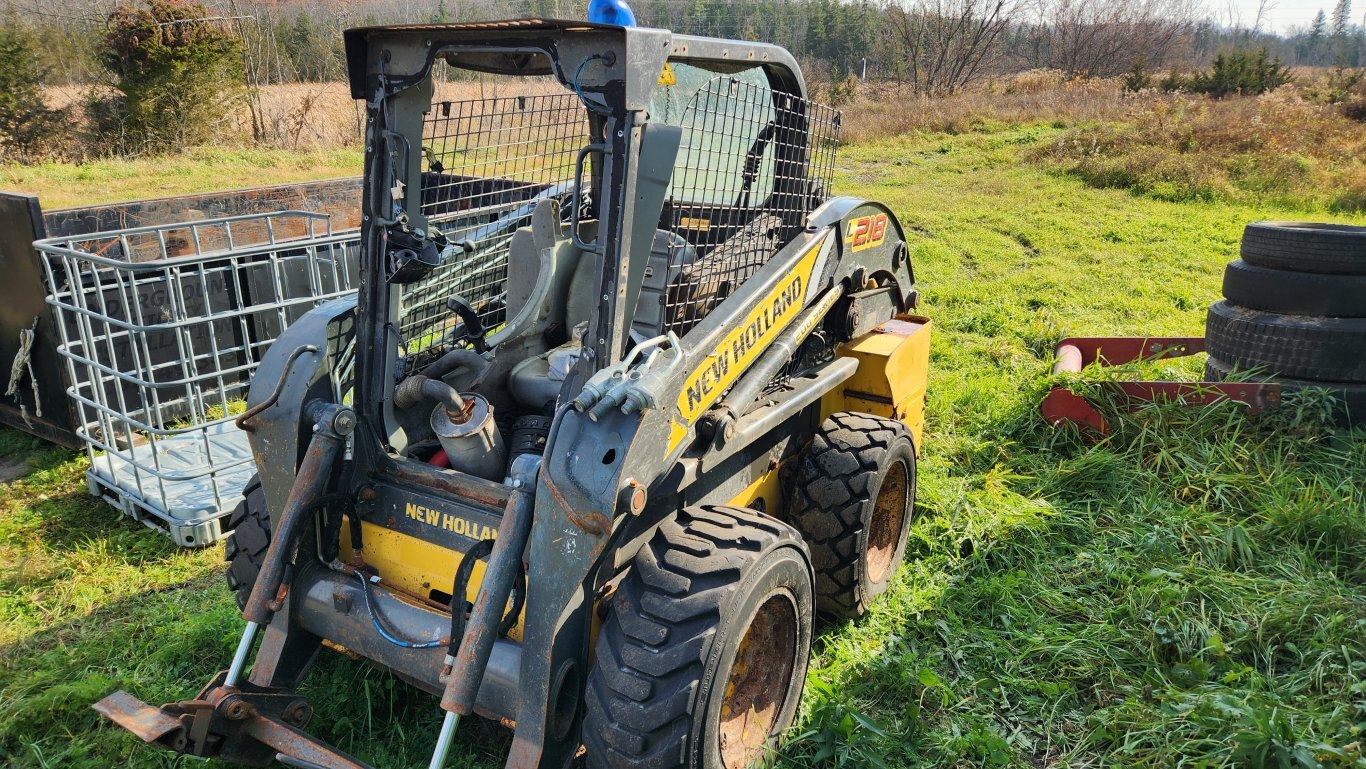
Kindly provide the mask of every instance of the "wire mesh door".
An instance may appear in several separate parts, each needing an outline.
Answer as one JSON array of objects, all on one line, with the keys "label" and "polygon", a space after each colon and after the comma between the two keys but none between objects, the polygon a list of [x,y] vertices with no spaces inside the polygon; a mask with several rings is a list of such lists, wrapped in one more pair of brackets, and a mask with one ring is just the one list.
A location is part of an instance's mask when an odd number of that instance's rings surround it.
[{"label": "wire mesh door", "polygon": [[574,194],[574,162],[578,150],[588,142],[588,124],[582,103],[572,94],[556,93],[436,102],[424,120],[422,213],[456,245],[453,257],[426,278],[404,289],[399,326],[409,355],[422,350],[436,355],[445,347],[445,334],[452,322],[446,299],[457,293],[474,307],[488,330],[504,322],[508,251],[513,232],[529,223],[532,211],[544,199],[559,201],[564,221],[568,221]]},{"label": "wire mesh door", "polygon": [[692,248],[678,249],[671,260],[664,302],[665,330],[686,333],[802,230],[809,212],[828,199],[838,141],[839,113],[835,110],[773,89],[766,83],[718,75],[708,80],[693,93],[679,119],[683,137],[661,226],[681,236]]}]

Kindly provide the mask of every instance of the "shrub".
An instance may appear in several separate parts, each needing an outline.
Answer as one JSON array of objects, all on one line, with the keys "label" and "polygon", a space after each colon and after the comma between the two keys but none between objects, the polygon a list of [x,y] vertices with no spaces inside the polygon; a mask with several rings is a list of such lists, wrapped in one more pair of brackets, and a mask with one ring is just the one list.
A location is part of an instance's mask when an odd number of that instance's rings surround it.
[{"label": "shrub", "polygon": [[116,151],[135,152],[206,144],[222,140],[234,121],[234,115],[245,95],[243,50],[240,42],[218,23],[208,20],[210,13],[204,5],[193,0],[145,0],[142,6],[118,5],[109,16],[100,61],[112,75],[117,94],[91,104],[100,132]]},{"label": "shrub", "polygon": [[1183,201],[1223,200],[1257,204],[1274,203],[1311,209],[1347,212],[1366,210],[1366,171],[1359,159],[1366,156],[1366,131],[1343,115],[1339,105],[1312,103],[1299,98],[1294,89],[1283,88],[1261,96],[1219,99],[1196,96],[1162,96],[1136,102],[1125,116],[1077,126],[1029,151],[1030,158],[1074,175],[1093,187],[1126,189],[1155,199]]},{"label": "shrub", "polygon": [[1148,70],[1144,61],[1140,58],[1135,63],[1131,70],[1122,77],[1122,86],[1124,91],[1128,93],[1138,93],[1150,87],[1152,83],[1152,75]]},{"label": "shrub", "polygon": [[1265,49],[1254,51],[1241,50],[1223,51],[1217,55],[1212,69],[1208,72],[1198,73],[1190,80],[1189,90],[1221,97],[1232,94],[1257,95],[1291,82],[1290,74],[1277,57],[1271,57]]},{"label": "shrub", "polygon": [[36,62],[34,39],[11,18],[0,22],[0,150],[4,155],[22,159],[29,159],[48,153],[56,146],[58,138],[56,134],[60,127],[60,113],[47,107],[40,88],[41,78]]}]

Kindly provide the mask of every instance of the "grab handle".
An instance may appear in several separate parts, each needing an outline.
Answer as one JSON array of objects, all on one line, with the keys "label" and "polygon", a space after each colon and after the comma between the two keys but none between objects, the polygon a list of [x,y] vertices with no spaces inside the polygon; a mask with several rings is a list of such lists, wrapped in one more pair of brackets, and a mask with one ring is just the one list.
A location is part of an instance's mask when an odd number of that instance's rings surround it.
[{"label": "grab handle", "polygon": [[589,144],[579,150],[575,163],[574,190],[574,199],[571,204],[571,238],[574,245],[579,249],[598,254],[603,254],[603,248],[600,242],[588,243],[582,240],[579,234],[580,216],[580,211],[582,199],[582,180],[585,160],[590,153],[597,152],[605,156],[609,148],[604,144]]}]

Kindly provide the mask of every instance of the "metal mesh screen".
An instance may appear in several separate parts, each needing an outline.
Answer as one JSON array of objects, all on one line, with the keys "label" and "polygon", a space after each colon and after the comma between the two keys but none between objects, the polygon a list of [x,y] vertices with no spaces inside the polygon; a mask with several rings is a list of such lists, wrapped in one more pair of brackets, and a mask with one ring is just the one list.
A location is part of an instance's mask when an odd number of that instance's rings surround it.
[{"label": "metal mesh screen", "polygon": [[332,234],[327,216],[295,211],[134,228],[38,241],[62,356],[67,366],[68,391],[79,435],[88,447],[90,488],[126,512],[187,546],[206,546],[225,533],[220,522],[241,498],[241,490],[254,471],[247,435],[232,423],[245,406],[254,373],[270,346],[288,326],[323,301],[350,294],[355,284],[357,242],[354,233]]},{"label": "metal mesh screen", "polygon": [[570,217],[575,155],[589,140],[585,109],[574,95],[566,93],[435,102],[424,120],[422,213],[460,247],[430,276],[405,288],[399,325],[409,353],[440,346],[453,320],[445,302],[452,294],[459,294],[477,310],[487,329],[503,323],[508,245],[516,229],[529,223],[533,208],[543,199],[559,200],[564,218]]},{"label": "metal mesh screen", "polygon": [[665,329],[685,334],[804,228],[807,214],[828,198],[840,128],[838,111],[773,90],[766,85],[718,75],[694,93],[681,116],[683,137],[661,226],[682,236],[693,248],[679,251],[671,261],[665,301]]}]

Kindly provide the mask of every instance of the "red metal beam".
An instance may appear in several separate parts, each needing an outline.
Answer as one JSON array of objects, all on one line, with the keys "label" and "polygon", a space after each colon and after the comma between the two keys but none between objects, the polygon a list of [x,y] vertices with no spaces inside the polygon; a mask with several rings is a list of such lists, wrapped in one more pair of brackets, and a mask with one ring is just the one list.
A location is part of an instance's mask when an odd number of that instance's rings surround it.
[{"label": "red metal beam", "polygon": [[1061,340],[1055,348],[1056,358],[1053,373],[1079,372],[1087,366],[1096,363],[1103,365],[1118,365],[1138,361],[1148,361],[1192,355],[1205,350],[1205,339],[1200,337],[1072,337]]},{"label": "red metal beam", "polygon": [[[1276,383],[1135,381],[1105,383],[1101,386],[1122,397],[1124,408],[1131,411],[1150,403],[1175,403],[1191,407],[1201,407],[1228,400],[1245,405],[1253,415],[1280,406],[1280,386]],[[1108,366],[1186,356],[1205,351],[1205,340],[1200,337],[1073,337],[1062,340],[1056,347],[1055,373],[1078,373],[1089,365]],[[1103,436],[1110,434],[1109,425],[1096,407],[1084,397],[1071,392],[1064,387],[1055,387],[1042,400],[1041,411],[1046,421],[1055,427],[1070,423],[1088,434]]]}]

